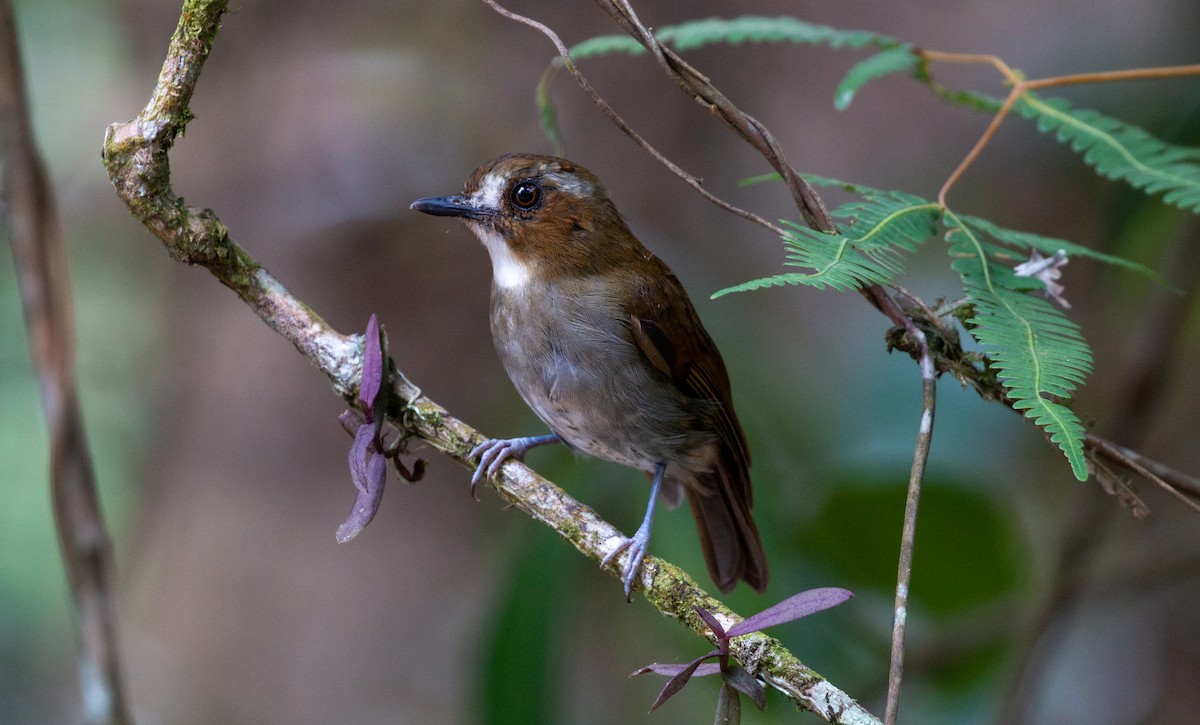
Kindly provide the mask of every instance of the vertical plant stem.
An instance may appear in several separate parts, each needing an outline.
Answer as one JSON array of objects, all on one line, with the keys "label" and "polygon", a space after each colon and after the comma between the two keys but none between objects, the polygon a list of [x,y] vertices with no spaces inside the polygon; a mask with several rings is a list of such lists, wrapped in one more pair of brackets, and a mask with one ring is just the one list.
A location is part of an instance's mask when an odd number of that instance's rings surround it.
[{"label": "vertical plant stem", "polygon": [[64,240],[44,167],[36,151],[29,115],[12,5],[9,0],[0,0],[0,167],[3,173],[3,225],[11,244],[19,289],[49,434],[51,486],[55,521],[73,600],[80,647],[79,667],[84,721],[92,725],[122,725],[130,722],[122,689],[112,601],[111,546],[98,501],[94,471],[87,445],[74,375],[74,323]]},{"label": "vertical plant stem", "polygon": [[898,567],[887,697],[884,719],[885,725],[896,725],[903,672],[904,648],[917,518],[921,487],[931,446],[936,402],[936,369],[926,336],[908,316],[904,314],[882,288],[874,287],[869,290],[873,302],[887,315],[905,329],[907,335],[913,338],[919,351],[919,364],[922,381],[922,411],[911,471],[904,515]]}]

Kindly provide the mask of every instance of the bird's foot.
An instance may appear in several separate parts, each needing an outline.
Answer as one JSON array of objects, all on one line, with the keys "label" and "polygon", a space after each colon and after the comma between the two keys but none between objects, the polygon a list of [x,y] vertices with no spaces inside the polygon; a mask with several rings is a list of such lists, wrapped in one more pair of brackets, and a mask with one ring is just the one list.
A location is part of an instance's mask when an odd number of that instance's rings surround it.
[{"label": "bird's foot", "polygon": [[525,455],[531,448],[559,441],[557,434],[548,434],[540,436],[522,437],[507,439],[488,439],[476,446],[469,454],[469,458],[479,457],[479,463],[471,479],[470,492],[472,497],[478,499],[476,492],[477,486],[484,478],[496,474],[508,459],[523,461]]},{"label": "bird's foot", "polygon": [[628,551],[628,557],[624,566],[621,570],[621,575],[627,600],[632,601],[632,588],[633,582],[637,576],[648,550],[649,536],[649,527],[643,526],[638,529],[634,536],[626,539],[611,551],[601,562],[601,568],[606,567],[623,552]]}]

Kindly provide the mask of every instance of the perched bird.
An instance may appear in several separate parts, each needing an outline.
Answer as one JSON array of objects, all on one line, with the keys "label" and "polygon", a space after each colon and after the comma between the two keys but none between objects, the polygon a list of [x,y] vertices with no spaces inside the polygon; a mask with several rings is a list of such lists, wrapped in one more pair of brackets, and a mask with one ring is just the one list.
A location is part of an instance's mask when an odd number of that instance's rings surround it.
[{"label": "perched bird", "polygon": [[573,449],[646,472],[651,480],[650,502],[639,530],[604,558],[605,566],[624,550],[630,552],[622,573],[627,597],[647,549],[656,498],[676,506],[686,494],[695,518],[708,569],[719,590],[727,593],[741,578],[761,592],[768,582],[766,557],[751,512],[750,455],[732,404],[729,379],[722,359],[675,274],[633,236],[595,174],[568,160],[547,156],[511,153],[488,161],[474,172],[461,195],[425,198],[413,202],[411,208],[428,214],[458,218],[483,242],[492,260],[491,327],[495,346],[511,380],[527,404],[551,428],[549,435],[486,441],[471,453],[481,458],[472,480],[472,490],[483,476],[496,473],[507,458],[522,460],[529,448],[560,441]]}]

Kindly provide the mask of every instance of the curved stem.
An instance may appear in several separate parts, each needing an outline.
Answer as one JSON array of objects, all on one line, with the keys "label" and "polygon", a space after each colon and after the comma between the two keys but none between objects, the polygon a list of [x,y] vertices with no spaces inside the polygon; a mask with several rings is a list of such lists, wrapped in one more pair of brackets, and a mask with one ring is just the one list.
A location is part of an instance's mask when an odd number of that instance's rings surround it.
[{"label": "curved stem", "polygon": [[1015,102],[1024,92],[1022,85],[1018,83],[1010,92],[1001,108],[994,116],[984,133],[971,150],[945,182],[939,191],[937,199],[938,203],[944,210],[947,206],[946,197],[949,190],[979,156],[984,148],[992,139]]},{"label": "curved stem", "polygon": [[1026,88],[1030,90],[1079,84],[1154,79],[1200,75],[1200,64],[1193,65],[1143,68],[1112,71],[1105,71],[1061,76],[1025,81]]}]

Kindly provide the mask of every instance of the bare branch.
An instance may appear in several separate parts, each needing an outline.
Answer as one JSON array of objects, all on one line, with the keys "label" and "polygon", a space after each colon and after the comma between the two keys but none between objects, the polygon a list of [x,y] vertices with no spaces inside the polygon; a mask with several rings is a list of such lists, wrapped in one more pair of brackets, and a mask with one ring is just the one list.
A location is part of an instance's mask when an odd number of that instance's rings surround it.
[{"label": "bare branch", "polygon": [[50,442],[50,476],[56,526],[76,612],[75,619],[80,646],[79,670],[85,723],[119,725],[132,722],[126,708],[121,678],[112,596],[111,545],[97,497],[95,474],[86,439],[75,379],[74,322],[65,246],[56,205],[33,137],[11,1],[0,0],[0,167],[3,171],[3,227],[11,244],[35,371],[40,385]]},{"label": "bare branch", "polygon": [[1190,498],[1185,494],[1139,461],[1140,457],[1131,456],[1123,449],[1093,434],[1088,434],[1085,440],[1085,446],[1115,463],[1139,475],[1157,485],[1189,508],[1200,513],[1200,504]]}]

